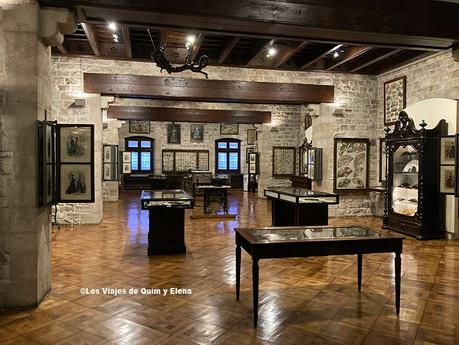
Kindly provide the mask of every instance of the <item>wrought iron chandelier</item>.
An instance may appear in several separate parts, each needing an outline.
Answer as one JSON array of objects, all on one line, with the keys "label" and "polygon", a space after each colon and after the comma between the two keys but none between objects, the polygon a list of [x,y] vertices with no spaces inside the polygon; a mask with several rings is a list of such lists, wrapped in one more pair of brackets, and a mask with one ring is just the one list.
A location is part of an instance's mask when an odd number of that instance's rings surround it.
[{"label": "wrought iron chandelier", "polygon": [[208,74],[202,70],[208,65],[209,59],[207,55],[203,55],[199,58],[197,63],[195,64],[191,58],[191,54],[193,45],[191,44],[187,44],[187,55],[185,59],[185,64],[177,66],[173,66],[165,56],[165,47],[163,46],[157,49],[152,37],[149,29],[147,28],[148,33],[153,47],[153,52],[151,55],[152,60],[156,63],[157,67],[159,67],[161,72],[165,70],[170,74],[180,72],[187,70],[205,75],[206,79],[208,79]]}]

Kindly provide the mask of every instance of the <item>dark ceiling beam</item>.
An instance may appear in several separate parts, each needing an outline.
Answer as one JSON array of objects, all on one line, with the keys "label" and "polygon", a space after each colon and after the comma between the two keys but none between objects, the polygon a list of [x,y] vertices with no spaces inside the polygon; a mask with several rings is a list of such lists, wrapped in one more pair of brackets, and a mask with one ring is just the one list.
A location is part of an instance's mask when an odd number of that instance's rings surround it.
[{"label": "dark ceiling beam", "polygon": [[400,49],[396,49],[391,51],[377,57],[371,60],[359,65],[355,67],[348,71],[352,73],[357,72],[380,61],[381,61],[391,56],[400,52],[402,50]]},{"label": "dark ceiling beam", "polygon": [[227,122],[244,124],[263,123],[271,123],[271,111],[251,111],[229,110],[188,109],[178,108],[149,107],[135,106],[116,106],[110,105],[106,116],[111,119],[126,120],[143,120],[154,121],[177,122],[221,123]]},{"label": "dark ceiling beam", "polygon": [[195,41],[191,48],[190,57],[190,61],[194,61],[199,51],[201,46],[204,39],[204,34],[200,33],[196,34],[195,35]]},{"label": "dark ceiling beam", "polygon": [[246,64],[248,66],[252,65],[256,65],[257,60],[259,60],[261,56],[263,56],[267,51],[270,47],[272,47],[275,42],[276,41],[272,39],[265,44],[263,45],[255,52],[254,53],[250,59]]},{"label": "dark ceiling beam", "polygon": [[100,56],[100,53],[94,30],[94,28],[92,24],[84,23],[82,21],[81,25],[90,44],[92,50],[95,56]]},{"label": "dark ceiling beam", "polygon": [[126,57],[128,58],[132,58],[132,52],[131,41],[129,31],[129,26],[125,25],[122,25],[122,31],[123,35],[124,45],[126,52]]},{"label": "dark ceiling beam", "polygon": [[389,57],[362,70],[363,73],[374,74],[381,74],[394,69],[402,66],[419,60],[427,57],[433,54],[432,52],[413,51],[407,50],[403,50]]},{"label": "dark ceiling beam", "polygon": [[329,54],[335,50],[340,48],[342,46],[340,45],[336,45],[331,47],[329,46],[321,50],[319,54],[314,57],[315,58],[310,59],[299,68],[301,69],[305,69],[324,57]]},{"label": "dark ceiling beam", "polygon": [[161,29],[160,32],[161,33],[160,38],[160,47],[164,47],[165,46],[167,42],[167,38],[168,30],[166,29]]},{"label": "dark ceiling beam", "polygon": [[198,0],[194,1],[178,0],[138,1],[116,0],[77,0],[73,1],[39,0],[41,6],[55,6],[82,9],[78,15],[80,21],[90,20],[103,21],[108,17],[117,22],[146,25],[160,25],[186,29],[192,28],[200,32],[211,31],[225,31],[234,33],[263,35],[275,38],[296,38],[306,41],[318,40],[359,45],[382,44],[399,48],[403,46],[424,49],[446,49],[458,42],[459,28],[457,21],[459,14],[459,5],[450,2],[421,0],[416,2],[384,0],[343,2],[332,0],[328,1],[306,0],[298,1],[270,0],[233,0],[222,5],[219,1]]},{"label": "dark ceiling beam", "polygon": [[274,64],[273,67],[277,68],[287,61],[292,57],[299,51],[305,47],[310,43],[306,42],[300,42],[294,45],[293,45],[278,56],[278,58]]},{"label": "dark ceiling beam", "polygon": [[334,87],[330,85],[319,85],[241,81],[216,80],[147,76],[120,74],[108,74],[84,73],[84,92],[125,97],[143,97],[159,99],[168,99],[188,101],[241,103],[272,104],[287,104],[330,103],[334,102]]},{"label": "dark ceiling beam", "polygon": [[61,44],[57,45],[56,47],[59,51],[62,54],[66,54],[68,53],[65,47]]},{"label": "dark ceiling beam", "polygon": [[219,57],[218,57],[216,62],[219,64],[222,64],[234,48],[237,44],[239,41],[239,37],[233,37],[228,39],[221,51]]},{"label": "dark ceiling beam", "polygon": [[371,47],[347,47],[338,57],[333,59],[333,60],[326,64],[325,69],[326,70],[330,71],[343,64],[350,61],[363,54],[371,50]]}]

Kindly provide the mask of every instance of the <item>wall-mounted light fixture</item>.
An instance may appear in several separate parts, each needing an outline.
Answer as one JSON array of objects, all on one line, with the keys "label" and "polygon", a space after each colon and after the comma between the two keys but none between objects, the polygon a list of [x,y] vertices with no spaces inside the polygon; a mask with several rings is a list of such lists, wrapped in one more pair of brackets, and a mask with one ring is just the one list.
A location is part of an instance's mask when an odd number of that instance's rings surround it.
[{"label": "wall-mounted light fixture", "polygon": [[73,107],[76,107],[81,108],[86,106],[86,102],[85,98],[75,98],[74,100]]},{"label": "wall-mounted light fixture", "polygon": [[333,116],[342,117],[344,116],[344,113],[345,109],[343,108],[337,108],[333,110],[332,114]]}]

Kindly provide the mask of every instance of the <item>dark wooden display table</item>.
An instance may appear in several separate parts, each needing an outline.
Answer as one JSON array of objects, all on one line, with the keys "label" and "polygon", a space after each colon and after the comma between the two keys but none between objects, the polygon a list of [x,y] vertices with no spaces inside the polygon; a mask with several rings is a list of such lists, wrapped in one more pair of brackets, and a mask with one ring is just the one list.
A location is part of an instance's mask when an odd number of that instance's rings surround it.
[{"label": "dark wooden display table", "polygon": [[241,246],[252,258],[253,302],[253,314],[254,327],[257,327],[258,312],[259,269],[258,264],[259,259],[317,256],[340,255],[357,255],[358,269],[358,291],[361,292],[362,272],[362,260],[363,254],[393,252],[395,253],[395,286],[396,298],[395,303],[397,316],[399,315],[400,307],[401,265],[401,255],[403,248],[403,236],[379,232],[356,226],[349,227],[301,227],[255,228],[235,229],[236,235],[236,298],[239,302],[240,290],[241,256]]},{"label": "dark wooden display table", "polygon": [[316,192],[308,189],[289,187],[269,187],[264,190],[264,195],[272,201],[272,226],[289,226],[312,225],[328,225],[328,204],[339,204],[339,196],[335,194],[320,192]]},{"label": "dark wooden display table", "polygon": [[141,210],[149,210],[148,255],[176,253],[186,253],[184,233],[184,210],[188,208],[193,208],[194,202],[192,197],[182,190],[143,190],[141,196]]},{"label": "dark wooden display table", "polygon": [[227,191],[232,187],[225,185],[221,186],[209,185],[200,185],[195,187],[198,190],[203,191],[204,199],[204,214],[210,214],[210,206],[213,200],[221,205],[223,209],[223,214],[228,214],[228,204]]}]

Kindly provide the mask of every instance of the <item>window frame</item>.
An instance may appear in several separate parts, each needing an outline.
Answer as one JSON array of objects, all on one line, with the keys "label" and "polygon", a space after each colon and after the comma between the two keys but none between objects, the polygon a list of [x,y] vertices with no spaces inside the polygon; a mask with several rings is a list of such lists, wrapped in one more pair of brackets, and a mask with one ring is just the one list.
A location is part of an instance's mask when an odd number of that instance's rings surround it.
[{"label": "window frame", "polygon": [[[142,136],[131,136],[125,138],[125,152],[138,152],[138,165],[139,169],[136,170],[132,169],[132,154],[131,157],[131,174],[137,174],[154,173],[154,155],[155,139],[150,137]],[[141,164],[141,153],[144,152],[150,153],[150,170],[140,170]],[[141,147],[141,141],[149,141],[151,144],[149,148]],[[132,148],[128,146],[129,141],[138,141],[138,147],[134,147]]]},{"label": "window frame", "polygon": [[[241,170],[241,140],[233,138],[221,138],[216,140],[215,141],[215,174],[240,174]],[[227,169],[218,169],[218,157],[219,153],[226,153],[227,165]],[[229,167],[230,157],[230,153],[237,153],[237,170],[230,170]],[[222,142],[227,142],[227,148],[223,149],[218,147],[218,144]],[[229,143],[234,143],[234,142],[238,143],[238,149],[231,149]]]}]

